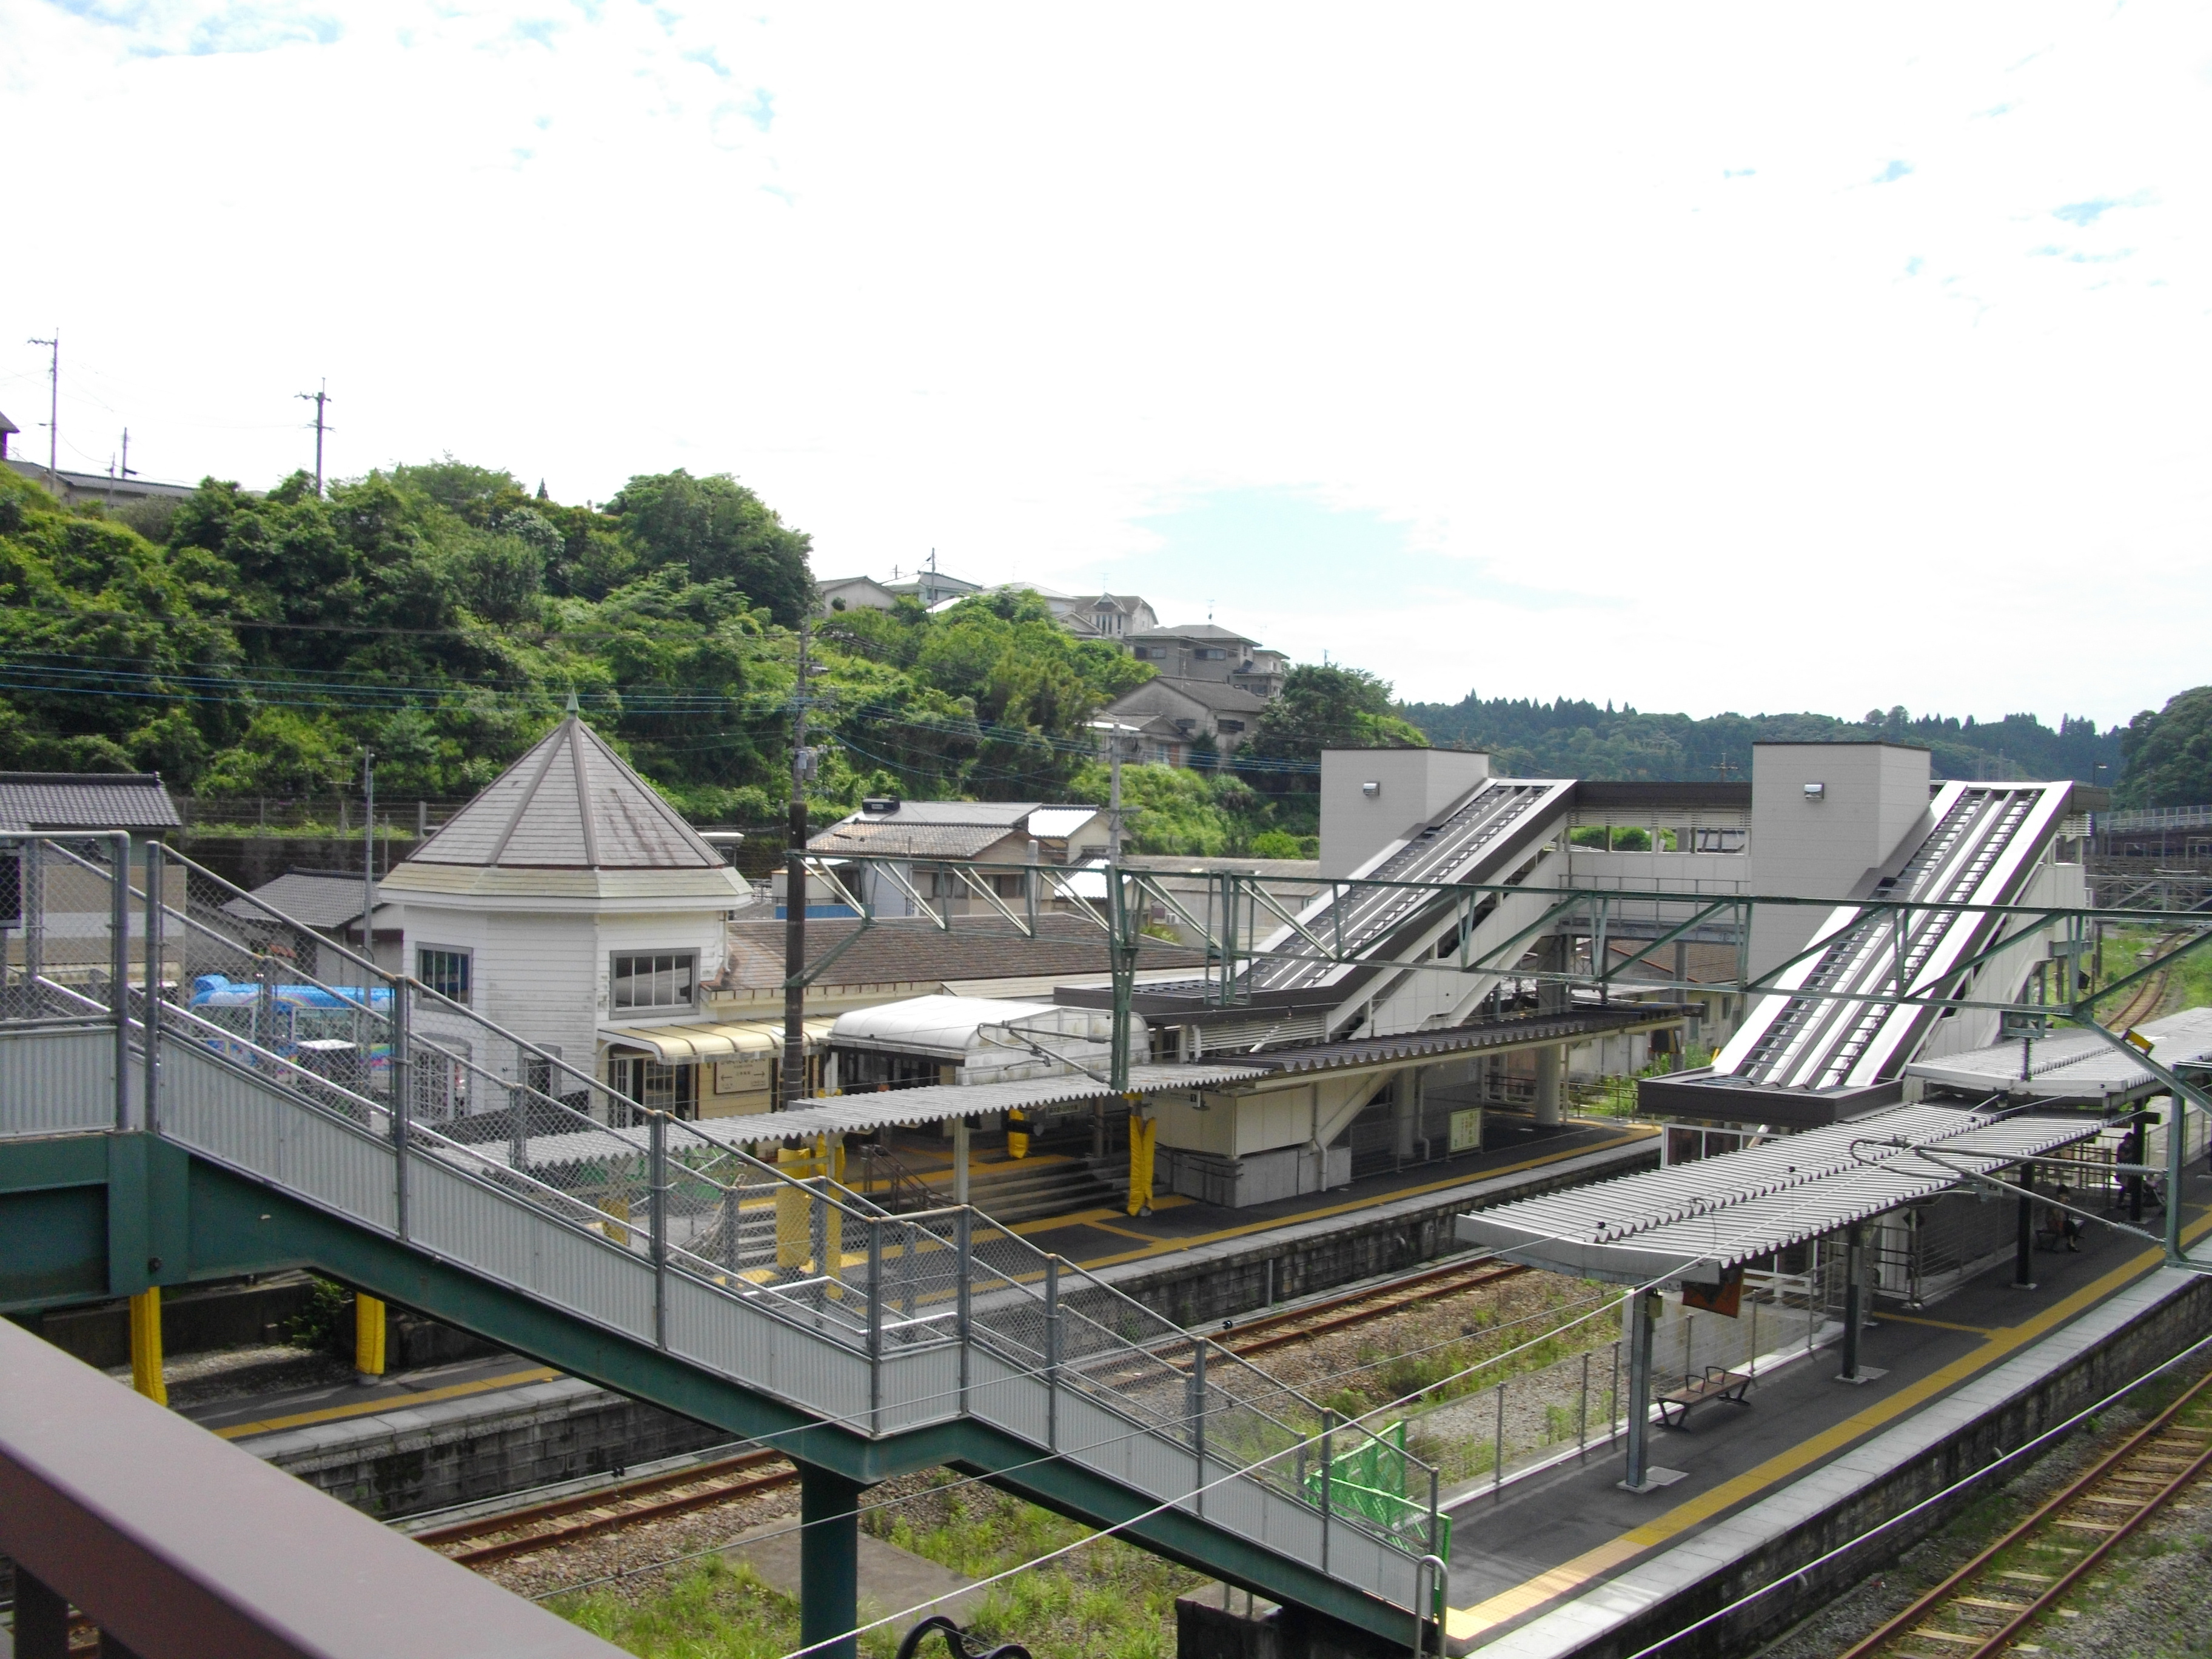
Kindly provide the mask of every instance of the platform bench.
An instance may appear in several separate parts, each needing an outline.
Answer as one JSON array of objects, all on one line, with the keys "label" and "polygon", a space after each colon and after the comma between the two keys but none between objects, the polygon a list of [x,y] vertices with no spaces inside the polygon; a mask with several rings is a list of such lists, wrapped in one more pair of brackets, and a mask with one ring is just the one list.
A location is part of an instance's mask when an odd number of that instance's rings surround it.
[{"label": "platform bench", "polygon": [[1685,1427],[1691,1408],[1713,1400],[1724,1400],[1740,1406],[1748,1406],[1747,1391],[1753,1379],[1748,1374],[1734,1372],[1717,1365],[1707,1365],[1702,1375],[1687,1375],[1680,1387],[1659,1392],[1657,1399],[1664,1425],[1678,1429]]}]

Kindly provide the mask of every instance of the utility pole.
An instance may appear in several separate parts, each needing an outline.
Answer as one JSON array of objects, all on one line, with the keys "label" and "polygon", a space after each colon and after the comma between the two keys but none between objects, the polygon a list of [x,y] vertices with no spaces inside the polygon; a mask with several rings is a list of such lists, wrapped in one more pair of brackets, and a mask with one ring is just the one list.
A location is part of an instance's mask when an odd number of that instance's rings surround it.
[{"label": "utility pole", "polygon": [[335,429],[327,428],[325,417],[325,405],[330,399],[326,392],[326,379],[321,381],[316,392],[295,394],[296,398],[311,402],[316,406],[313,429],[316,434],[314,475],[315,491],[319,499],[322,496],[324,476],[324,441],[325,431]]},{"label": "utility pole", "polygon": [[364,860],[362,924],[363,956],[369,963],[374,963],[373,935],[371,931],[375,886],[374,873],[375,842],[373,751],[364,748],[362,769],[365,797],[364,823]]},{"label": "utility pole", "polygon": [[127,427],[123,429],[121,435],[121,460],[118,477],[125,480],[137,474],[128,465],[129,433]]},{"label": "utility pole", "polygon": [[50,419],[47,424],[50,434],[49,477],[49,490],[58,497],[58,358],[59,331],[58,325],[55,336],[50,338],[32,337],[27,343],[50,348]]},{"label": "utility pole", "polygon": [[783,1067],[781,1103],[785,1110],[806,1096],[804,1017],[806,891],[805,856],[808,831],[808,812],[805,789],[814,771],[812,752],[806,746],[807,715],[811,700],[811,617],[802,617],[799,638],[786,869],[787,928]]}]

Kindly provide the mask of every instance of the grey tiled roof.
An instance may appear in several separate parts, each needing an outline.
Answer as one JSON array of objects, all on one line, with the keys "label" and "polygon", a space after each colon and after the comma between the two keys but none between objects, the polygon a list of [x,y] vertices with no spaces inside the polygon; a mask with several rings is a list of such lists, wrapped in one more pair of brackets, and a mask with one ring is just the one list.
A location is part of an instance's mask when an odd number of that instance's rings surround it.
[{"label": "grey tiled roof", "polygon": [[0,772],[0,830],[148,830],[181,828],[181,821],[157,774],[87,774]]},{"label": "grey tiled roof", "polygon": [[1250,692],[1222,680],[1188,678],[1161,675],[1141,684],[1109,706],[1108,713],[1155,708],[1163,695],[1172,691],[1216,712],[1256,714],[1266,707],[1265,702]]},{"label": "grey tiled roof", "polygon": [[572,714],[461,810],[409,858],[408,863],[508,869],[720,869],[727,862],[579,717]]},{"label": "grey tiled roof", "polygon": [[[358,922],[362,909],[363,880],[358,872],[292,870],[252,890],[252,897],[296,921],[314,928],[334,928]],[[265,919],[266,912],[246,899],[233,900],[222,908],[228,912],[247,920]],[[377,909],[385,908],[379,899]]]}]

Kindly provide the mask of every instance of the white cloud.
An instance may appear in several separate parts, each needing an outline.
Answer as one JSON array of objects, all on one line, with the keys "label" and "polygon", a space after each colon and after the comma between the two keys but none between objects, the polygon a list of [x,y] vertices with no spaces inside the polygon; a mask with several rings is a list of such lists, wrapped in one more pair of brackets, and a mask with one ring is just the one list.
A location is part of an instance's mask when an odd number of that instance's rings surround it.
[{"label": "white cloud", "polygon": [[[1416,696],[1577,694],[1652,707],[2130,713],[2204,674],[2142,625],[2212,609],[2204,476],[2211,29],[2201,15],[2013,7],[1808,16],[1759,8],[1582,14],[1492,9],[860,8],[694,15],[613,0],[597,6],[10,7],[1,15],[0,140],[51,184],[44,232],[12,262],[15,333],[64,328],[73,459],[101,465],[124,421],[149,472],[270,478],[305,456],[291,393],[331,377],[339,470],[450,451],[599,499],[635,470],[732,468],[816,536],[823,570],[884,569],[937,548],[947,568],[1075,586],[1140,571],[1164,609],[1203,607],[1299,652],[1373,665]],[[1163,533],[1176,514],[1291,499],[1360,531],[1284,580]],[[0,405],[24,424],[44,391],[30,347],[0,346]]]}]

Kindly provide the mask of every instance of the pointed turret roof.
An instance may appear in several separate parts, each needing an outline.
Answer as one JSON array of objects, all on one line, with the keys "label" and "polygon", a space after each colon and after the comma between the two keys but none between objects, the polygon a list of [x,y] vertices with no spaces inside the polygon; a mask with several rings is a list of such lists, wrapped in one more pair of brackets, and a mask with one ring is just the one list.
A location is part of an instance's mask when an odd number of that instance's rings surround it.
[{"label": "pointed turret roof", "polygon": [[730,908],[750,895],[744,879],[579,717],[572,697],[567,718],[431,836],[380,883],[380,894],[402,902],[510,908],[574,905],[631,909]]},{"label": "pointed turret roof", "polygon": [[573,713],[447,823],[406,862],[504,870],[726,870],[726,859],[708,844],[577,714]]}]

